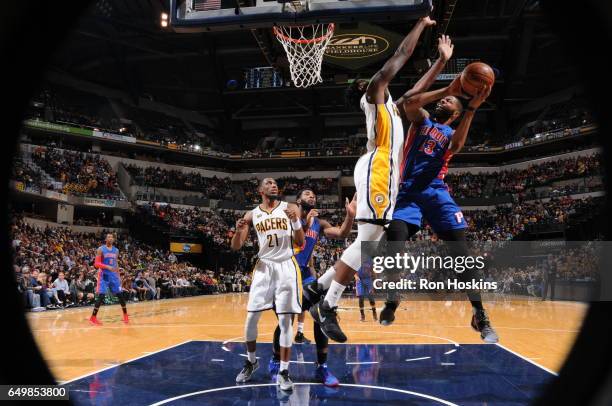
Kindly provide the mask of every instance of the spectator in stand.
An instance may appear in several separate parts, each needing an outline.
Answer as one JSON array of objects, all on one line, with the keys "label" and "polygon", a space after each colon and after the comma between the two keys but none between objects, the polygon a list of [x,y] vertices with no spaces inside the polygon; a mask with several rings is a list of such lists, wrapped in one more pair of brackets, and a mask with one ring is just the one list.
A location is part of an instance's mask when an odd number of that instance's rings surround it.
[{"label": "spectator in stand", "polygon": [[65,272],[59,272],[57,278],[53,282],[53,286],[55,294],[59,301],[60,305],[64,306],[68,306],[72,304],[72,299],[70,289],[68,282],[65,278]]},{"label": "spectator in stand", "polygon": [[40,295],[40,306],[46,308],[51,306],[49,297],[47,293],[45,284],[39,280],[40,274],[38,270],[34,269],[31,274],[29,287],[34,294]]},{"label": "spectator in stand", "polygon": [[154,299],[158,300],[160,298],[160,294],[161,290],[160,288],[156,286],[156,278],[152,275],[150,271],[144,272],[144,276],[149,285],[151,289],[151,293]]}]

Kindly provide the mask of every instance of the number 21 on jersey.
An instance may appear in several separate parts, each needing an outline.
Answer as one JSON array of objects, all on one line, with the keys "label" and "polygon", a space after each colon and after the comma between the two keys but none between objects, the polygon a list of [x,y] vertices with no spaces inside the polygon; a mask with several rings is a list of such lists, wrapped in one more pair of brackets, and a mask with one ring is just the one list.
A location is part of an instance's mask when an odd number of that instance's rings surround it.
[{"label": "number 21 on jersey", "polygon": [[268,243],[268,247],[274,247],[279,245],[278,237],[277,234],[268,234],[266,236]]}]

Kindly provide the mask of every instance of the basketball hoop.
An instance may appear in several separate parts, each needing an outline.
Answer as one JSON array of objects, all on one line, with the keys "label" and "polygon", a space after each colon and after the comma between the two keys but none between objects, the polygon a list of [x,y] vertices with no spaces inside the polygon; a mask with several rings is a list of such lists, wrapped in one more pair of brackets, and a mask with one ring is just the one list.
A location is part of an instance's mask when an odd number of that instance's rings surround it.
[{"label": "basketball hoop", "polygon": [[333,35],[335,26],[332,22],[328,24],[318,24],[295,26],[278,26],[273,27],[273,31],[278,41],[282,44],[287,56],[290,66],[291,80],[296,87],[305,88],[313,85],[322,82],[321,71],[322,63],[325,50]]}]

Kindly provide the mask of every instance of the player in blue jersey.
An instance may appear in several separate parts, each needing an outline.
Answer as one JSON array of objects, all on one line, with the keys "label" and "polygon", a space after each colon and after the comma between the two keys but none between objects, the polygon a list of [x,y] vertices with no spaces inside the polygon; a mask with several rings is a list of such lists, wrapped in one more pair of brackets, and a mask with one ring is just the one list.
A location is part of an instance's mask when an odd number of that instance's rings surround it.
[{"label": "player in blue jersey", "polygon": [[105,239],[105,244],[101,246],[97,249],[94,265],[98,270],[96,290],[97,298],[92,315],[89,320],[92,324],[100,326],[103,324],[97,318],[98,311],[105,298],[105,295],[108,289],[119,299],[123,314],[123,322],[127,324],[129,321],[125,300],[122,294],[121,282],[119,274],[118,261],[119,251],[114,245],[114,234],[108,233]]},{"label": "player in blue jersey", "polygon": [[[315,247],[321,234],[329,239],[344,239],[350,234],[356,213],[356,198],[349,202],[346,198],[346,216],[341,226],[333,226],[327,221],[318,217],[319,213],[316,207],[316,194],[310,189],[304,189],[297,196],[297,203],[301,206],[302,214],[302,219],[305,235],[305,240],[303,245],[294,249],[294,256],[300,268],[302,275],[302,283],[304,287],[316,281],[316,273],[312,265],[312,258]],[[319,324],[313,323],[314,334],[317,351],[316,369],[315,373],[317,380],[327,386],[338,386],[339,381],[327,368],[328,339],[323,333]],[[274,353],[269,365],[269,371],[272,376],[278,373],[280,352],[280,329],[277,325],[274,335]],[[294,341],[298,344],[310,342],[303,336],[304,317],[311,305],[305,294],[302,299],[302,307],[303,311],[298,317],[298,331]]]},{"label": "player in blue jersey", "polygon": [[[465,112],[458,96],[465,97],[458,77],[447,87],[438,90],[421,93],[405,98],[402,104],[406,119],[411,123],[405,143],[400,173],[400,185],[393,218],[387,230],[387,241],[406,241],[420,229],[422,218],[426,219],[434,231],[441,240],[455,242],[449,247],[453,256],[469,256],[465,232],[467,226],[461,210],[452,198],[444,181],[450,159],[461,150],[465,142],[475,111],[489,95],[491,90],[490,86],[484,85],[474,97],[469,101]],[[471,326],[481,334],[481,338],[486,342],[493,343],[498,341],[498,337],[491,325],[482,304],[480,292],[469,292],[468,295],[473,307]],[[387,326],[394,321],[394,313],[399,303],[397,295],[391,293],[380,316],[380,323]],[[474,276],[468,271],[459,274],[459,279],[470,279]],[[437,101],[432,114],[422,107]],[[455,130],[449,125],[461,117],[460,121]]]},{"label": "player in blue jersey", "polygon": [[360,321],[365,323],[365,313],[364,309],[366,296],[368,298],[373,316],[375,322],[377,319],[377,314],[373,292],[373,282],[372,282],[374,274],[371,261],[366,261],[360,268],[355,275],[356,285],[356,294],[358,298],[360,313]]}]

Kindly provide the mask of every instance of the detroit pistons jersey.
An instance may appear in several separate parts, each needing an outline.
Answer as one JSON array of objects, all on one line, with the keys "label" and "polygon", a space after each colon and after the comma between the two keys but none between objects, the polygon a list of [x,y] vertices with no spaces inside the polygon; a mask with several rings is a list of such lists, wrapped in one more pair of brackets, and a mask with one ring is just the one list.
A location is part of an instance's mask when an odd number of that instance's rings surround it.
[{"label": "detroit pistons jersey", "polygon": [[304,244],[300,247],[295,247],[294,250],[295,257],[300,267],[308,267],[309,262],[314,250],[316,244],[319,238],[320,227],[320,223],[318,217],[313,217],[312,220],[313,220],[312,224],[308,229],[305,234],[305,239]]},{"label": "detroit pistons jersey", "polygon": [[357,215],[355,219],[369,221],[374,220],[384,222],[391,219],[398,188],[400,163],[404,137],[402,121],[397,107],[389,94],[384,104],[372,104],[368,102],[365,93],[360,101],[361,109],[365,112],[367,137],[367,152],[359,160],[355,168],[355,183],[357,190]]},{"label": "detroit pistons jersey", "polygon": [[114,246],[110,247],[110,248],[105,245],[99,247],[102,254],[102,264],[110,266],[114,268],[117,268],[118,253],[118,249]]},{"label": "detroit pistons jersey", "polygon": [[292,235],[292,229],[290,220],[284,211],[287,207],[287,202],[280,202],[278,206],[269,212],[258,206],[252,211],[253,226],[257,234],[259,245],[258,258],[264,260],[276,261],[280,262],[289,259],[293,256]]},{"label": "detroit pistons jersey", "polygon": [[401,183],[402,192],[414,192],[423,190],[429,186],[444,185],[444,178],[448,171],[448,164],[452,156],[449,147],[454,131],[450,126],[435,122],[427,117],[420,126],[411,126],[405,143],[401,168]]}]

